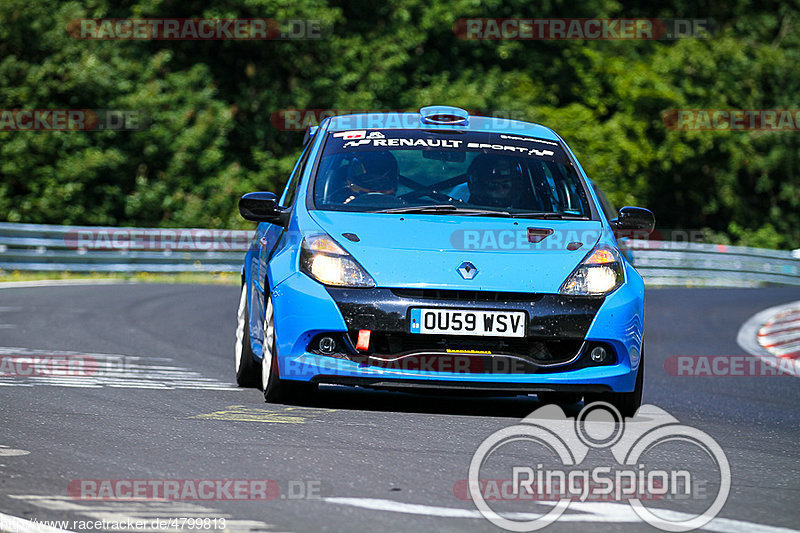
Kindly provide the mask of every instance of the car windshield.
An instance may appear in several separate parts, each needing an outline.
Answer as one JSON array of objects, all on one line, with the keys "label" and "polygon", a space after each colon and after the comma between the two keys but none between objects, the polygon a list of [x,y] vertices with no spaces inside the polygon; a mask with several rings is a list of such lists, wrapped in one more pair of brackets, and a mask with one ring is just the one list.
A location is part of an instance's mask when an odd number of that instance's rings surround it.
[{"label": "car windshield", "polygon": [[314,184],[313,198],[316,209],[363,212],[405,212],[557,218],[589,218],[590,212],[585,192],[574,168],[561,146],[557,142],[518,135],[481,132],[402,130],[361,130],[329,133]]}]

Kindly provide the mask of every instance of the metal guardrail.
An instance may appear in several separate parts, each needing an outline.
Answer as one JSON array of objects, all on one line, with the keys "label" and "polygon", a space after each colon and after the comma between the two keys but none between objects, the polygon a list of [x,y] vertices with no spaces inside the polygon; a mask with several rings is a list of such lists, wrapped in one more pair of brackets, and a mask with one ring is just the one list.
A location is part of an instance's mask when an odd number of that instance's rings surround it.
[{"label": "metal guardrail", "polygon": [[[5,271],[148,272],[238,272],[253,235],[253,231],[157,228],[122,228],[0,223],[0,269]],[[707,286],[748,287],[768,285],[800,285],[800,257],[793,256],[792,252],[722,245],[626,239],[621,242],[629,249],[629,256],[647,284],[653,286]]]},{"label": "metal guardrail", "polygon": [[628,240],[622,243],[630,249],[633,263],[648,285],[659,286],[705,286],[728,287],[755,287],[767,285],[800,285],[800,258],[794,252],[724,245],[662,241]]},{"label": "metal guardrail", "polygon": [[248,249],[254,231],[157,228],[121,228],[0,223],[0,269],[8,271],[141,272],[237,272],[241,270],[244,252]]}]

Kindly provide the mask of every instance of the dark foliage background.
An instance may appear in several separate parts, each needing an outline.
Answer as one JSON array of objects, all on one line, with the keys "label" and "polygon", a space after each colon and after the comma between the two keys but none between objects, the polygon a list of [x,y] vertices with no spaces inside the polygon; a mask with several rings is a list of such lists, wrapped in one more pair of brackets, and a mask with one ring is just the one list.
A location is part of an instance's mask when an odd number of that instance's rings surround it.
[{"label": "dark foliage background", "polygon": [[[655,210],[661,228],[705,229],[708,240],[778,248],[800,248],[800,132],[741,132],[675,131],[664,126],[663,113],[681,108],[800,109],[800,11],[794,3],[678,0],[673,2],[592,0],[495,1],[237,0],[184,1],[168,0],[49,2],[2,0],[0,7],[0,108],[89,108],[142,110],[153,118],[150,128],[133,132],[0,132],[0,219],[17,222],[155,226],[247,227],[235,210],[238,196],[251,190],[280,190],[298,154],[303,133],[280,131],[269,120],[280,109],[417,109],[432,102],[512,114],[553,127],[568,141],[589,173],[618,205],[643,205]],[[92,41],[72,39],[66,29],[70,20],[88,17],[267,17],[277,19],[318,19],[333,30],[326,39],[248,42]],[[466,17],[615,17],[712,18],[718,27],[710,38],[667,41],[503,41],[459,39],[452,30],[455,20]]]}]

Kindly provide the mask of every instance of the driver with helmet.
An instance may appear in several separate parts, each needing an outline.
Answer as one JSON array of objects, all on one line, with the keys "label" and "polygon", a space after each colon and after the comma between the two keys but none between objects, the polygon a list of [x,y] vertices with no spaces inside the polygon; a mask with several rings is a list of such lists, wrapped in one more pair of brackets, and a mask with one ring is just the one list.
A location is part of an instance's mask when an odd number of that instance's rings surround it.
[{"label": "driver with helmet", "polygon": [[357,198],[369,194],[395,195],[398,187],[398,165],[394,156],[387,151],[376,151],[374,152],[364,152],[354,155],[348,166],[345,180],[346,196],[342,203],[347,204]]},{"label": "driver with helmet", "polygon": [[468,171],[469,204],[499,208],[511,208],[520,200],[520,196],[524,194],[524,177],[522,167],[519,161],[512,157],[495,154],[480,154],[471,162]]}]

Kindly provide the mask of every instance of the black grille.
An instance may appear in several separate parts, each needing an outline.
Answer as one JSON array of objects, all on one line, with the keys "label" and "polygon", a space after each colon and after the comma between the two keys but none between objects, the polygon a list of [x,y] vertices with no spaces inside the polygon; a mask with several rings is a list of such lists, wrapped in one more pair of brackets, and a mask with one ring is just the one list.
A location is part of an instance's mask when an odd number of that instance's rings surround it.
[{"label": "black grille", "polygon": [[448,300],[456,302],[535,302],[541,299],[542,295],[530,293],[506,292],[467,290],[414,289],[404,289],[391,289],[392,293],[397,296],[417,300]]},{"label": "black grille", "polygon": [[520,357],[539,365],[559,364],[569,361],[577,355],[583,343],[583,340],[534,340],[526,338],[456,336],[446,335],[427,335],[396,333],[373,332],[369,355],[379,355],[394,356],[411,353],[429,352],[450,353],[461,351],[473,354],[477,351],[488,352],[492,355],[512,355]]}]

